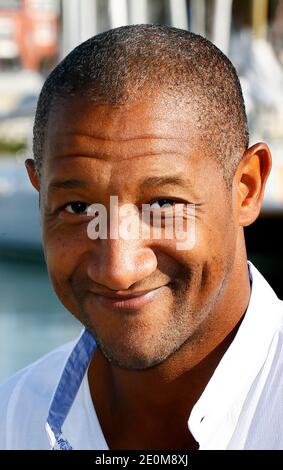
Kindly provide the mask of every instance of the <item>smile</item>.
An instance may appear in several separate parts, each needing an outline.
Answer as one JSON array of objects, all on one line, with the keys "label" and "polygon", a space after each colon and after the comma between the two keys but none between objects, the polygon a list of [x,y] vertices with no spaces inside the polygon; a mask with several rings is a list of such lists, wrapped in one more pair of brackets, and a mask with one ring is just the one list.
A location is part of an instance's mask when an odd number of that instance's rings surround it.
[{"label": "smile", "polygon": [[125,296],[124,297],[120,296],[110,297],[110,296],[95,294],[96,300],[103,306],[107,308],[116,309],[137,309],[141,308],[149,303],[160,294],[165,286],[160,287],[155,289],[139,295]]}]

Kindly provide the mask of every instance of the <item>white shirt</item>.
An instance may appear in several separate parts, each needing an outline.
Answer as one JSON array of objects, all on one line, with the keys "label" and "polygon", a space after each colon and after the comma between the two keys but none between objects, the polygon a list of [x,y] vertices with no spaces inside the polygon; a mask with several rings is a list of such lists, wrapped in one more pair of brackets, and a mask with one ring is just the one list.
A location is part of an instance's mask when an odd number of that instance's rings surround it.
[{"label": "white shirt", "polygon": [[[252,285],[251,297],[248,308],[236,336],[219,363],[214,373],[188,418],[188,427],[201,449],[283,449],[283,306],[283,302],[279,300],[269,285],[253,265],[249,261],[249,268]],[[88,331],[84,330],[78,340],[67,344],[55,350],[21,371],[0,387],[0,449],[45,449],[108,450],[91,398],[87,377],[87,369],[96,346],[95,341]]]}]

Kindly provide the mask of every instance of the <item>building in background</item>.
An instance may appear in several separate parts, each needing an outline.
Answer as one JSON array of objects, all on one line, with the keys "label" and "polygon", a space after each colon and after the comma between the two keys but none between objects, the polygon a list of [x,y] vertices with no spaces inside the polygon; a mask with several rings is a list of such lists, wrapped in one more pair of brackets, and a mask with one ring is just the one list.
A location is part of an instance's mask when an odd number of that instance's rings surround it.
[{"label": "building in background", "polygon": [[8,65],[18,65],[25,69],[36,70],[43,70],[55,63],[57,59],[58,49],[58,36],[59,2],[56,0],[0,0],[0,63]]}]

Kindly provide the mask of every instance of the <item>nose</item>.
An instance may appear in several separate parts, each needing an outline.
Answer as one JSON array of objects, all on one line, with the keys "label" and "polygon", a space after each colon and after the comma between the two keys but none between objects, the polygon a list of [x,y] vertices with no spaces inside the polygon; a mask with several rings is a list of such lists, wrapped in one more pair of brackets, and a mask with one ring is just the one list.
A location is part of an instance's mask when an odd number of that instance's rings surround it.
[{"label": "nose", "polygon": [[89,258],[87,272],[90,279],[112,290],[127,290],[134,284],[150,276],[157,269],[157,259],[154,252],[148,247],[139,246],[134,240],[112,239],[100,240],[100,245],[98,250],[94,250]]}]

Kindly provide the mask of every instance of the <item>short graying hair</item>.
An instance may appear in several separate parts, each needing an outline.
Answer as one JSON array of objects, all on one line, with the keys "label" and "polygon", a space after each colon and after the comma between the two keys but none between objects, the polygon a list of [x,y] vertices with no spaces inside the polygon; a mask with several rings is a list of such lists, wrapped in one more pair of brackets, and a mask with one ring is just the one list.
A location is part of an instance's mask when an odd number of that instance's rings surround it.
[{"label": "short graying hair", "polygon": [[154,97],[159,91],[175,98],[178,104],[182,103],[191,107],[196,113],[195,126],[199,128],[200,142],[217,161],[223,170],[224,180],[230,180],[244,152],[248,147],[249,137],[245,107],[240,84],[235,68],[227,57],[211,42],[196,34],[164,25],[136,25],[117,28],[92,37],[71,51],[52,71],[45,82],[39,97],[34,124],[33,150],[37,175],[41,175],[44,141],[50,111],[56,103],[71,96],[87,96],[95,102],[118,106],[147,96]]}]

